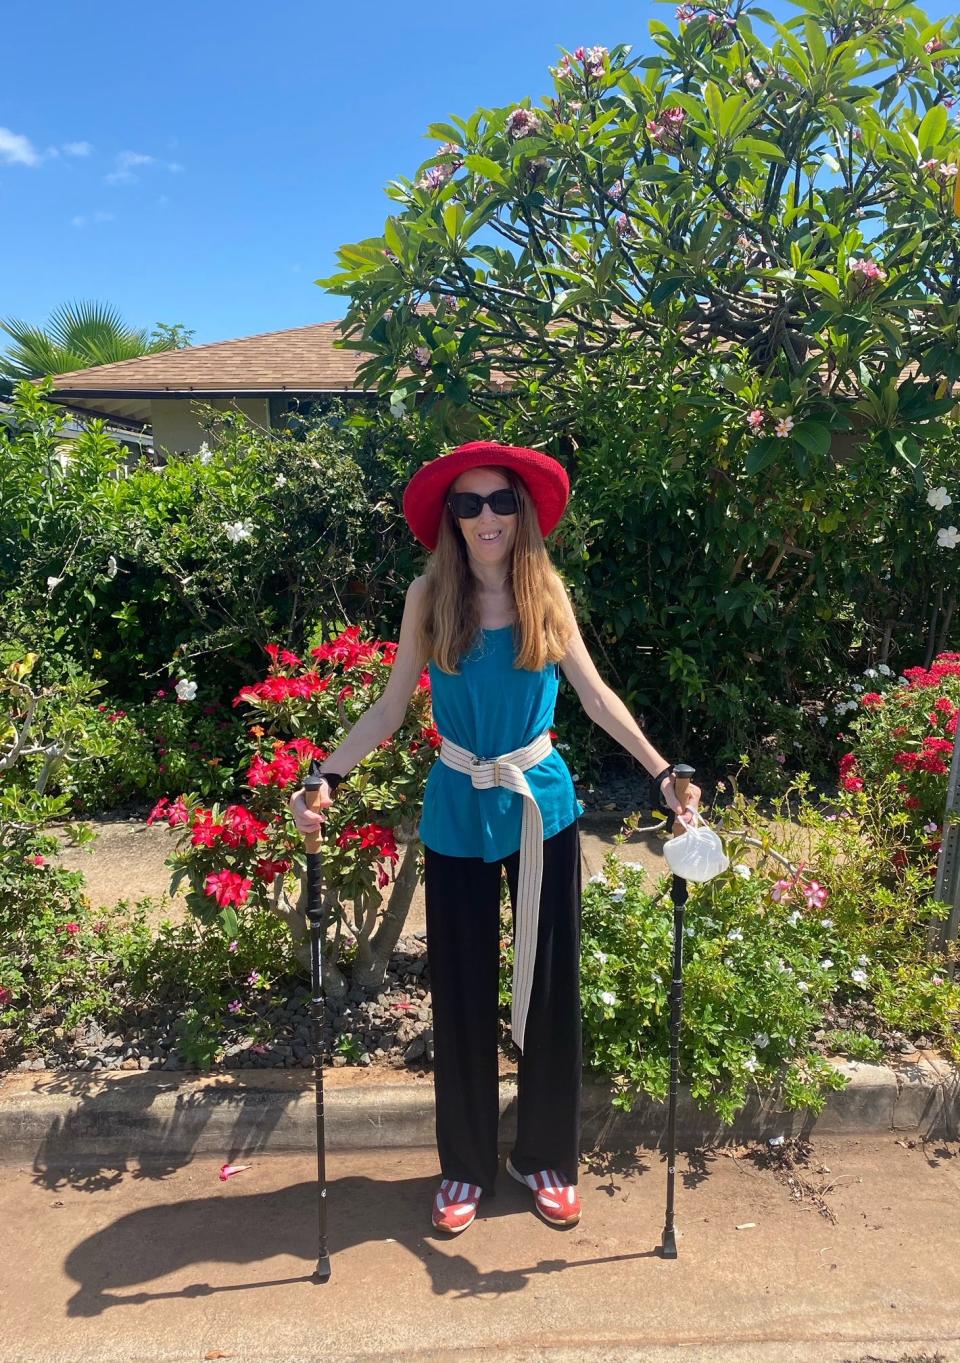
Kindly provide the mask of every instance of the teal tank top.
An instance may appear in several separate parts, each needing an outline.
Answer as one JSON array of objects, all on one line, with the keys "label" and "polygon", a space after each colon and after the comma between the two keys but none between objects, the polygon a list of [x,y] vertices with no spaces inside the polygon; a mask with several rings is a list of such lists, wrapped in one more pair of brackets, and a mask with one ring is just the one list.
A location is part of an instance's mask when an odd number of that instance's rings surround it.
[{"label": "teal tank top", "polygon": [[[438,733],[486,760],[524,746],[552,727],[560,673],[559,664],[549,663],[541,672],[514,668],[515,644],[512,625],[496,629],[481,629],[472,648],[460,660],[460,675],[450,675],[429,662],[433,717]],[[438,756],[428,774],[419,829],[420,838],[428,848],[446,855],[481,858],[487,862],[498,861],[520,849],[523,795],[504,787],[475,790],[468,773],[449,768]],[[576,796],[571,773],[555,746],[547,757],[524,774],[540,810],[546,840],[576,820],[585,808]]]}]

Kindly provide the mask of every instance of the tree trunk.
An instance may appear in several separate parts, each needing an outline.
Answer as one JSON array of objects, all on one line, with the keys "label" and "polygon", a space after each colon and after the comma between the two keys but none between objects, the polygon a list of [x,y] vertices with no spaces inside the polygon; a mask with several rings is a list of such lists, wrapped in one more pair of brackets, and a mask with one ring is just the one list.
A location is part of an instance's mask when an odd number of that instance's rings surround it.
[{"label": "tree trunk", "polygon": [[403,929],[414,893],[419,882],[419,839],[407,843],[404,849],[398,874],[394,882],[387,909],[380,920],[376,933],[365,938],[365,951],[359,952],[353,974],[353,986],[371,990],[379,989],[385,981],[386,970]]}]

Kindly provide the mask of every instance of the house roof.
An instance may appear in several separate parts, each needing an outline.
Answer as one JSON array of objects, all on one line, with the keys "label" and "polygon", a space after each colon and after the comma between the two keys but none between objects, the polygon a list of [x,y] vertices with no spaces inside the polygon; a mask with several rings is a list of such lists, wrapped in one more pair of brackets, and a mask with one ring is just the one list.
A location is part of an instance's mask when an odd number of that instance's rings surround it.
[{"label": "house roof", "polygon": [[362,390],[355,376],[361,359],[357,351],[336,349],[333,342],[340,336],[339,320],[157,353],[57,375],[50,399],[68,406],[136,420],[150,421],[149,399],[268,395],[359,394]]}]

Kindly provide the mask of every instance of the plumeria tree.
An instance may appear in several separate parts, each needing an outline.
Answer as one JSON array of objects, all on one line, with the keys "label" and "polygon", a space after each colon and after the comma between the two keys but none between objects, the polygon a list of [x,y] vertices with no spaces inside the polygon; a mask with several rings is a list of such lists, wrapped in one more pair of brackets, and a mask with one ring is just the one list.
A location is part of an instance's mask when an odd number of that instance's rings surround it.
[{"label": "plumeria tree", "polygon": [[[371,353],[360,374],[408,407],[415,397],[499,413],[506,398],[496,387],[563,375],[572,356],[596,360],[631,343],[656,349],[680,384],[692,390],[720,351],[744,360],[743,397],[751,402],[737,439],[754,471],[785,457],[802,465],[828,450],[833,432],[868,424],[883,427],[891,456],[916,467],[919,434],[931,435],[953,404],[947,387],[959,377],[960,237],[957,216],[960,134],[950,113],[957,97],[960,20],[929,23],[915,6],[905,16],[873,3],[805,0],[802,14],[784,25],[752,4],[680,6],[676,31],[657,21],[649,25],[658,53],[633,57],[628,46],[579,48],[554,67],[552,95],[430,126],[439,147],[412,179],[398,178],[387,190],[400,206],[380,235],[343,248],[340,273],[319,282],[350,299],[347,344]],[[752,20],[768,24],[774,37],[767,45]],[[897,378],[909,363],[916,370],[898,391]]]},{"label": "plumeria tree", "polygon": [[[186,879],[188,905],[202,920],[219,923],[230,940],[235,940],[248,913],[267,912],[279,916],[289,929],[298,960],[309,969],[309,931],[305,913],[305,860],[302,840],[287,806],[290,792],[301,783],[313,759],[324,760],[347,730],[380,694],[396,655],[396,643],[375,639],[362,641],[360,626],[351,626],[330,642],[313,647],[307,660],[277,644],[269,644],[269,675],[239,691],[234,704],[246,711],[251,750],[244,777],[247,794],[242,801],[208,807],[191,794],[160,801],[148,818],[181,829],[181,848],[172,859],[174,889]],[[417,813],[428,768],[440,740],[430,714],[429,675],[424,671],[401,729],[349,774],[327,814],[323,844],[325,979],[329,993],[341,996],[349,986],[341,965],[349,957],[351,984],[365,989],[379,987],[403,926],[419,876]],[[383,891],[393,882],[388,905],[382,913]]]}]

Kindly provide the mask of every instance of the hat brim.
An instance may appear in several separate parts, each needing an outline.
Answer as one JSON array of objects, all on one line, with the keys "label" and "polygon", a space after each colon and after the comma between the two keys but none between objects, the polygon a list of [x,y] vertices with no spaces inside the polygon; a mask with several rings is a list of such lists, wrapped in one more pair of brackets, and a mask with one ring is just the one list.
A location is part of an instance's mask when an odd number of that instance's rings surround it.
[{"label": "hat brim", "polygon": [[569,480],[566,471],[558,461],[540,451],[488,441],[474,441],[457,447],[449,453],[428,461],[411,477],[404,491],[402,502],[404,515],[415,537],[432,552],[436,548],[446,496],[451,485],[461,473],[471,468],[495,465],[508,467],[523,480],[535,505],[541,534],[546,538],[560,521],[569,499]]}]

